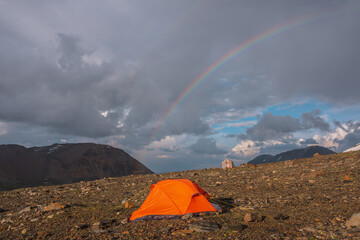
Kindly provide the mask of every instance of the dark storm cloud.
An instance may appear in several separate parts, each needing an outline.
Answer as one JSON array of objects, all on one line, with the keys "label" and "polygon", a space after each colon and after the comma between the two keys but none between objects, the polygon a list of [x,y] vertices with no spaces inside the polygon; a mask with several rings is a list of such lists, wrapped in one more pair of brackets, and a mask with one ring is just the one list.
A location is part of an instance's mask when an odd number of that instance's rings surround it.
[{"label": "dark storm cloud", "polygon": [[293,133],[300,131],[305,131],[311,129],[318,129],[322,131],[329,131],[330,129],[329,124],[325,120],[320,117],[321,111],[317,109],[311,112],[303,113],[301,119],[294,118],[289,116],[274,115],[270,112],[266,114],[259,120],[257,124],[252,127],[247,129],[245,134],[241,134],[237,137],[242,140],[249,139],[254,141],[277,140],[281,140],[292,136]]},{"label": "dark storm cloud", "polygon": [[[55,131],[67,134],[94,137],[100,137],[110,135],[114,130],[110,121],[104,121],[96,108],[94,92],[99,92],[93,84],[104,80],[111,71],[108,65],[105,63],[97,67],[93,67],[86,64],[81,64],[81,58],[85,53],[78,48],[76,38],[67,36],[64,34],[59,34],[61,56],[59,62],[63,68],[60,69],[55,66],[48,63],[39,56],[32,56],[32,59],[21,58],[17,59],[14,63],[18,69],[14,72],[9,72],[8,69],[4,69],[0,84],[1,88],[0,100],[0,118],[8,121],[12,121],[30,123],[47,127]],[[2,55],[2,61],[9,64],[9,59]],[[16,46],[11,46],[11,50],[17,51]],[[25,54],[28,49],[23,49]]]},{"label": "dark storm cloud", "polygon": [[241,134],[240,138],[245,138],[247,134],[247,136],[252,140],[261,141],[272,139],[280,139],[287,136],[292,133],[301,130],[301,123],[299,119],[293,118],[290,116],[280,116],[273,115],[271,112],[264,115],[257,124],[252,127],[247,129],[245,136]]},{"label": "dark storm cloud", "polygon": [[[358,1],[204,1],[155,1],[90,1],[86,4],[72,1],[55,1],[45,3],[41,1],[4,1],[0,3],[0,77],[0,120],[44,127],[51,133],[97,138],[109,136],[120,136],[115,140],[125,146],[136,149],[165,136],[187,134],[204,137],[212,131],[205,119],[210,118],[214,121],[239,120],[247,111],[289,101],[296,96],[312,97],[333,104],[356,104],[360,101],[359,88],[360,31],[358,24],[360,18]],[[160,122],[169,111],[175,101],[199,75],[231,49],[274,26],[310,13],[323,12],[325,8],[330,14],[275,36],[237,56],[211,75],[189,94],[164,123]],[[256,139],[281,138],[303,129],[319,129],[325,131],[330,127],[315,113],[307,113],[301,119],[267,115],[255,126],[248,131],[246,136]]]},{"label": "dark storm cloud", "polygon": [[323,131],[329,131],[330,129],[330,125],[323,119],[319,116],[321,113],[321,111],[317,109],[311,112],[303,113],[302,116],[302,125],[303,129],[308,129],[315,128],[319,129]]},{"label": "dark storm cloud", "polygon": [[60,42],[59,46],[59,50],[61,54],[61,56],[58,61],[58,62],[62,69],[69,70],[75,70],[83,65],[82,57],[87,53],[90,53],[90,51],[88,52],[83,49],[79,46],[79,39],[78,39],[74,36],[68,35],[61,33],[58,34],[58,35]]},{"label": "dark storm cloud", "polygon": [[190,146],[190,148],[193,153],[200,154],[216,154],[214,155],[225,154],[226,152],[226,151],[217,147],[215,139],[205,138],[199,138],[197,142]]}]

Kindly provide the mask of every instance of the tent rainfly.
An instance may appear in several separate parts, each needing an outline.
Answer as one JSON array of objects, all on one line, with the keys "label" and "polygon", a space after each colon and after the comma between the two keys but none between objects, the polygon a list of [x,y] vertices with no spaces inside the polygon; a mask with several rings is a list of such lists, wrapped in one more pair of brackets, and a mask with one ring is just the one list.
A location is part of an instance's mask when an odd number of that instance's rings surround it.
[{"label": "tent rainfly", "polygon": [[151,186],[151,190],[141,207],[132,214],[129,221],[140,220],[146,220],[170,218],[176,218],[182,215],[189,213],[209,212],[216,211],[215,207],[207,200],[211,197],[195,183],[187,179],[170,179],[166,180],[163,180]]}]

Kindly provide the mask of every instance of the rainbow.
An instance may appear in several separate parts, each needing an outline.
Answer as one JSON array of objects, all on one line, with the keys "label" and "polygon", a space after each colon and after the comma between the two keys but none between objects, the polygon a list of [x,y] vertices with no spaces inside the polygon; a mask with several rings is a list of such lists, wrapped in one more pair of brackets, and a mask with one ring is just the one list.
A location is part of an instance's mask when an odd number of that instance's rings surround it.
[{"label": "rainbow", "polygon": [[171,105],[166,113],[162,117],[159,123],[155,129],[149,141],[152,142],[161,128],[172,114],[176,111],[177,107],[195,90],[198,86],[226,64],[232,60],[239,55],[250,49],[255,46],[260,44],[273,37],[281,34],[285,32],[314,21],[322,18],[329,15],[329,11],[324,11],[321,13],[309,14],[304,16],[293,19],[285,23],[270,28],[263,32],[248,39],[229,51],[219,59],[212,64],[193,80]]}]

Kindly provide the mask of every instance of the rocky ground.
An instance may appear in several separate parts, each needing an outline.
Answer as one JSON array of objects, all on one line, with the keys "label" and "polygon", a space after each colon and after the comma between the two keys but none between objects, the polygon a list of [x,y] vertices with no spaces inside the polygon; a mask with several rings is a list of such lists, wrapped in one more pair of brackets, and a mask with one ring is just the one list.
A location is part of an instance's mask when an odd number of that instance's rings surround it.
[{"label": "rocky ground", "polygon": [[[114,178],[105,178],[100,180],[63,185],[17,189],[12,191],[0,192],[0,239],[186,239],[354,239],[360,239],[360,216],[355,214],[360,212],[360,151],[275,163],[237,167],[226,171],[219,168],[161,174],[140,175]],[[212,196],[214,201],[223,206],[224,210],[221,214],[210,214],[186,215],[182,219],[130,222],[126,221],[133,211],[137,209],[147,196],[151,184],[167,178],[186,178],[194,181]]]}]

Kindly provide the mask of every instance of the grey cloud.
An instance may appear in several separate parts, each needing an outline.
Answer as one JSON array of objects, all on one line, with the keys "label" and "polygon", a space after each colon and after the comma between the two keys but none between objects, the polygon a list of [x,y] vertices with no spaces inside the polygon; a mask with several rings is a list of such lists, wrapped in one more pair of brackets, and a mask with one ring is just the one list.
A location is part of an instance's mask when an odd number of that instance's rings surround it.
[{"label": "grey cloud", "polygon": [[213,154],[218,155],[227,153],[226,152],[226,151],[217,147],[216,145],[216,141],[214,139],[206,138],[199,138],[197,142],[190,146],[190,148],[193,153],[200,154]]},{"label": "grey cloud", "polygon": [[301,130],[301,123],[299,119],[293,118],[290,116],[280,116],[273,115],[271,112],[264,115],[262,119],[254,126],[246,130],[246,134],[249,136],[251,140],[262,141],[272,139],[281,139],[288,136],[292,133]]},{"label": "grey cloud", "polygon": [[303,113],[302,116],[302,125],[304,129],[318,128],[319,129],[323,131],[329,131],[330,129],[330,125],[323,119],[319,116],[321,113],[321,111],[317,109],[311,112]]},{"label": "grey cloud", "polygon": [[70,70],[81,67],[83,64],[82,57],[87,53],[91,53],[90,51],[86,51],[79,46],[79,39],[74,36],[63,34],[65,33],[58,33],[58,36],[60,40],[59,49],[61,56],[58,61],[58,62],[63,69]]},{"label": "grey cloud", "polygon": [[288,138],[293,136],[293,133],[300,131],[305,131],[311,129],[318,129],[324,131],[330,131],[330,126],[325,120],[320,117],[321,111],[317,109],[311,112],[303,113],[301,119],[294,118],[290,116],[273,115],[271,112],[266,114],[259,120],[257,124],[252,127],[247,129],[245,134],[239,134],[238,139],[244,140],[249,139],[256,141],[275,140],[280,140]]},{"label": "grey cloud", "polygon": [[271,155],[275,155],[280,153],[282,152],[305,147],[303,146],[299,146],[296,142],[297,139],[293,138],[289,139],[286,139],[279,143],[275,143],[271,145],[268,144],[266,145],[261,142],[258,142],[260,143],[255,145],[261,146],[260,147],[259,152],[251,155],[245,155],[243,151],[235,152],[231,152],[226,156],[229,158],[233,159],[240,160],[243,162],[247,162],[251,160],[260,155],[268,154]]},{"label": "grey cloud", "polygon": [[[0,108],[0,118],[10,121],[26,122],[51,128],[61,133],[92,137],[101,137],[111,134],[115,130],[110,121],[104,121],[98,111],[94,97],[96,90],[92,84],[96,81],[102,81],[111,71],[106,64],[101,65],[96,67],[92,67],[85,64],[79,66],[79,61],[84,53],[80,51],[71,52],[77,49],[77,39],[72,37],[67,38],[65,34],[60,34],[59,37],[67,40],[60,45],[71,45],[70,50],[63,46],[60,49],[65,51],[60,59],[61,65],[67,68],[71,67],[72,73],[64,72],[55,66],[45,62],[44,60],[37,56],[33,59],[34,63],[31,69],[23,68],[20,66],[28,64],[29,59],[21,59],[16,63],[19,68],[17,72],[9,73],[9,78],[2,78],[0,83],[2,90]],[[9,82],[12,73],[13,75],[14,85]],[[67,55],[72,52],[71,56]]]}]

